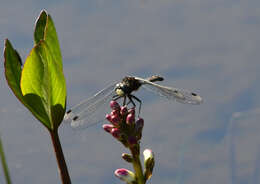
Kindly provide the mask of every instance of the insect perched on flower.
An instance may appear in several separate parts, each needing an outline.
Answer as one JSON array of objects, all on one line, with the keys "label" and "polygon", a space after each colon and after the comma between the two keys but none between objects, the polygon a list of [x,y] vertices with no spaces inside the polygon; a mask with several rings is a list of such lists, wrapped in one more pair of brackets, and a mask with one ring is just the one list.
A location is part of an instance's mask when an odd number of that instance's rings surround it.
[{"label": "insect perched on flower", "polygon": [[72,127],[78,127],[82,125],[86,127],[93,125],[104,120],[102,115],[105,111],[104,109],[111,100],[115,100],[116,101],[122,98],[123,100],[122,106],[132,104],[133,107],[135,107],[137,102],[139,103],[138,116],[140,113],[142,101],[137,97],[133,95],[133,92],[139,90],[140,86],[158,95],[177,102],[188,104],[198,104],[202,103],[202,98],[195,93],[171,87],[163,86],[154,82],[165,80],[162,77],[155,75],[146,79],[130,76],[124,77],[121,82],[112,83],[108,86],[96,94],[92,97],[80,103],[69,110],[67,112],[65,116],[65,120],[69,120]]}]

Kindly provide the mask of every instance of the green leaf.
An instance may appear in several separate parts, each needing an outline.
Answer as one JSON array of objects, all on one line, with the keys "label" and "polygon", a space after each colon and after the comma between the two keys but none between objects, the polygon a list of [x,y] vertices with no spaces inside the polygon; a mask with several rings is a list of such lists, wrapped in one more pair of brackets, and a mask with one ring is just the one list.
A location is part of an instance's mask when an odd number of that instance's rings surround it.
[{"label": "green leaf", "polygon": [[[61,122],[63,118],[65,112],[66,92],[65,80],[62,72],[60,71],[55,62],[53,62],[54,58],[49,49],[49,48],[44,40],[42,40],[33,48],[25,63],[24,68],[22,72],[21,85],[21,89],[24,96],[33,95],[31,94],[38,96],[40,99],[40,101],[43,106],[51,124],[49,125],[51,129],[58,126]],[[30,104],[36,106],[33,108],[37,108],[38,104]]]},{"label": "green leaf", "polygon": [[[4,55],[5,61],[5,66],[4,64],[5,70],[5,74],[7,82],[9,86],[17,98],[32,112],[35,117],[46,125],[50,124],[49,120],[48,122],[48,117],[43,107],[40,102],[38,97],[34,95],[23,96],[20,86],[22,68],[21,67],[22,64],[21,59],[17,51],[13,49],[12,45],[11,44],[7,38],[5,41]],[[34,108],[34,105],[31,104],[37,104],[37,108]]]},{"label": "green leaf", "polygon": [[35,29],[34,36],[35,44],[39,43],[40,40],[45,40],[49,48],[49,51],[52,53],[54,61],[61,70],[62,70],[62,58],[59,43],[58,38],[54,24],[54,23],[50,15],[49,16],[45,10],[43,10],[40,14],[39,18],[37,19]]},{"label": "green leaf", "polygon": [[50,16],[43,10],[36,22],[34,35],[35,45],[26,60],[23,69],[21,69],[21,60],[19,55],[13,48],[8,40],[6,40],[4,53],[5,57],[5,72],[7,81],[10,87],[19,100],[32,112],[35,117],[45,125],[48,129],[53,130],[58,128],[64,117],[66,106],[66,87],[65,80],[62,69],[62,59],[57,35],[54,24]]},{"label": "green leaf", "polygon": [[20,88],[21,69],[21,65],[22,65],[21,59],[17,51],[13,49],[13,48],[9,40],[7,39],[5,40],[4,55],[4,60],[5,74],[7,82],[9,86],[18,99],[23,103],[24,103],[22,96],[22,94]]},{"label": "green leaf", "polygon": [[36,21],[35,29],[34,34],[34,38],[35,44],[39,43],[41,39],[42,41],[44,38],[44,33],[46,25],[47,19],[47,15],[46,11],[43,10],[40,14],[40,15]]},{"label": "green leaf", "polygon": [[[56,78],[60,79],[60,84],[62,84],[61,88],[61,91],[57,90],[53,91],[55,94],[57,98],[55,103],[60,104],[65,110],[66,106],[66,91],[65,80],[62,69],[62,58],[59,43],[58,38],[54,24],[54,23],[50,15],[49,16],[45,10],[43,10],[40,14],[40,15],[36,22],[35,33],[34,32],[35,39],[35,43],[39,43],[39,41],[43,39],[45,42],[45,46],[47,50],[48,47],[48,51],[52,56],[52,62],[59,71],[57,71],[58,76]],[[57,111],[62,111],[60,107],[56,105],[57,106],[53,107],[52,108],[56,109],[51,111],[53,113]],[[56,118],[60,119],[60,117],[58,116],[53,116],[53,118]],[[63,116],[65,114],[62,114],[62,118]]]}]

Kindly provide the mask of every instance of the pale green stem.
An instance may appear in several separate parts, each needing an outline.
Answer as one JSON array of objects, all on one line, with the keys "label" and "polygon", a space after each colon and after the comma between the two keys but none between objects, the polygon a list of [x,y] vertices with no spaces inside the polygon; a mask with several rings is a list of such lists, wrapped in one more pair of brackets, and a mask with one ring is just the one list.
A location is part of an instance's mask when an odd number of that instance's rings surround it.
[{"label": "pale green stem", "polygon": [[[138,184],[145,184],[145,180],[144,178],[143,171],[141,163],[139,156],[140,156],[139,151],[134,151],[136,150],[134,149],[132,149],[130,148],[132,154],[133,162],[132,160],[133,168],[134,168],[137,181]],[[138,150],[139,150],[139,144],[138,146]]]},{"label": "pale green stem", "polygon": [[5,156],[2,143],[1,138],[0,139],[0,155],[3,169],[5,178],[7,184],[11,184],[11,181],[8,169],[8,166],[7,165]]}]

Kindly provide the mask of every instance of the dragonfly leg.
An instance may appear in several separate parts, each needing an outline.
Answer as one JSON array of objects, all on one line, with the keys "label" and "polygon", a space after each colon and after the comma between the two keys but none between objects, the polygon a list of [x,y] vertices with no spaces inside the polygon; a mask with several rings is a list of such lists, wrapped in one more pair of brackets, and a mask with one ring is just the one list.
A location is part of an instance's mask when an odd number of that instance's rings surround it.
[{"label": "dragonfly leg", "polygon": [[124,96],[123,102],[123,106],[125,106],[126,102],[126,96]]},{"label": "dragonfly leg", "polygon": [[115,101],[116,101],[122,97],[123,96],[115,95],[111,98]]},{"label": "dragonfly leg", "polygon": [[115,101],[116,101],[121,98],[123,97],[124,98],[123,101],[123,107],[126,103],[126,96],[123,96],[115,95],[111,98]]},{"label": "dragonfly leg", "polygon": [[138,117],[139,117],[141,109],[142,101],[138,98],[136,96],[132,95],[133,98],[139,102],[139,106]]},{"label": "dragonfly leg", "polygon": [[111,98],[115,101],[116,101],[121,98],[121,96],[115,95]]},{"label": "dragonfly leg", "polygon": [[135,100],[139,102],[139,104],[138,117],[139,117],[141,109],[142,101],[140,99],[133,95],[129,95],[128,97],[130,101],[134,106],[135,107],[136,106],[135,103],[134,103],[132,98],[136,99]]},{"label": "dragonfly leg", "polygon": [[[127,103],[128,106],[131,102],[130,99]],[[129,97],[128,96],[128,98],[129,98]]]},{"label": "dragonfly leg", "polygon": [[137,107],[136,106],[132,98],[133,96],[134,95],[129,95],[127,96],[129,100],[129,103],[128,101],[127,105],[131,103],[133,106],[133,107]]}]

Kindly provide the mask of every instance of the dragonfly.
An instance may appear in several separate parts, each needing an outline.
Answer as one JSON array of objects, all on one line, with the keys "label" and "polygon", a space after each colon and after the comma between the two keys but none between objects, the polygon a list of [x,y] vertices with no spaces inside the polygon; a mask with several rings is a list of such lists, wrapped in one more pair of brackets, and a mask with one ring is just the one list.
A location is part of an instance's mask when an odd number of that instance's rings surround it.
[{"label": "dragonfly", "polygon": [[106,119],[104,113],[105,112],[104,108],[109,106],[108,103],[112,100],[116,100],[123,99],[123,106],[131,104],[136,108],[136,102],[140,103],[139,104],[139,108],[138,115],[139,116],[141,109],[142,102],[139,98],[132,94],[133,92],[138,90],[141,87],[158,95],[174,101],[180,102],[180,103],[197,105],[202,103],[202,98],[197,94],[189,91],[167,86],[160,85],[154,82],[162,81],[165,79],[159,75],[154,75],[146,79],[134,76],[127,76],[123,78],[121,82],[115,82],[109,85],[97,93],[93,96],[87,99],[76,105],[67,111],[65,115],[65,120],[70,122],[71,126],[75,128],[85,126],[83,127],[88,127],[100,122]]}]

